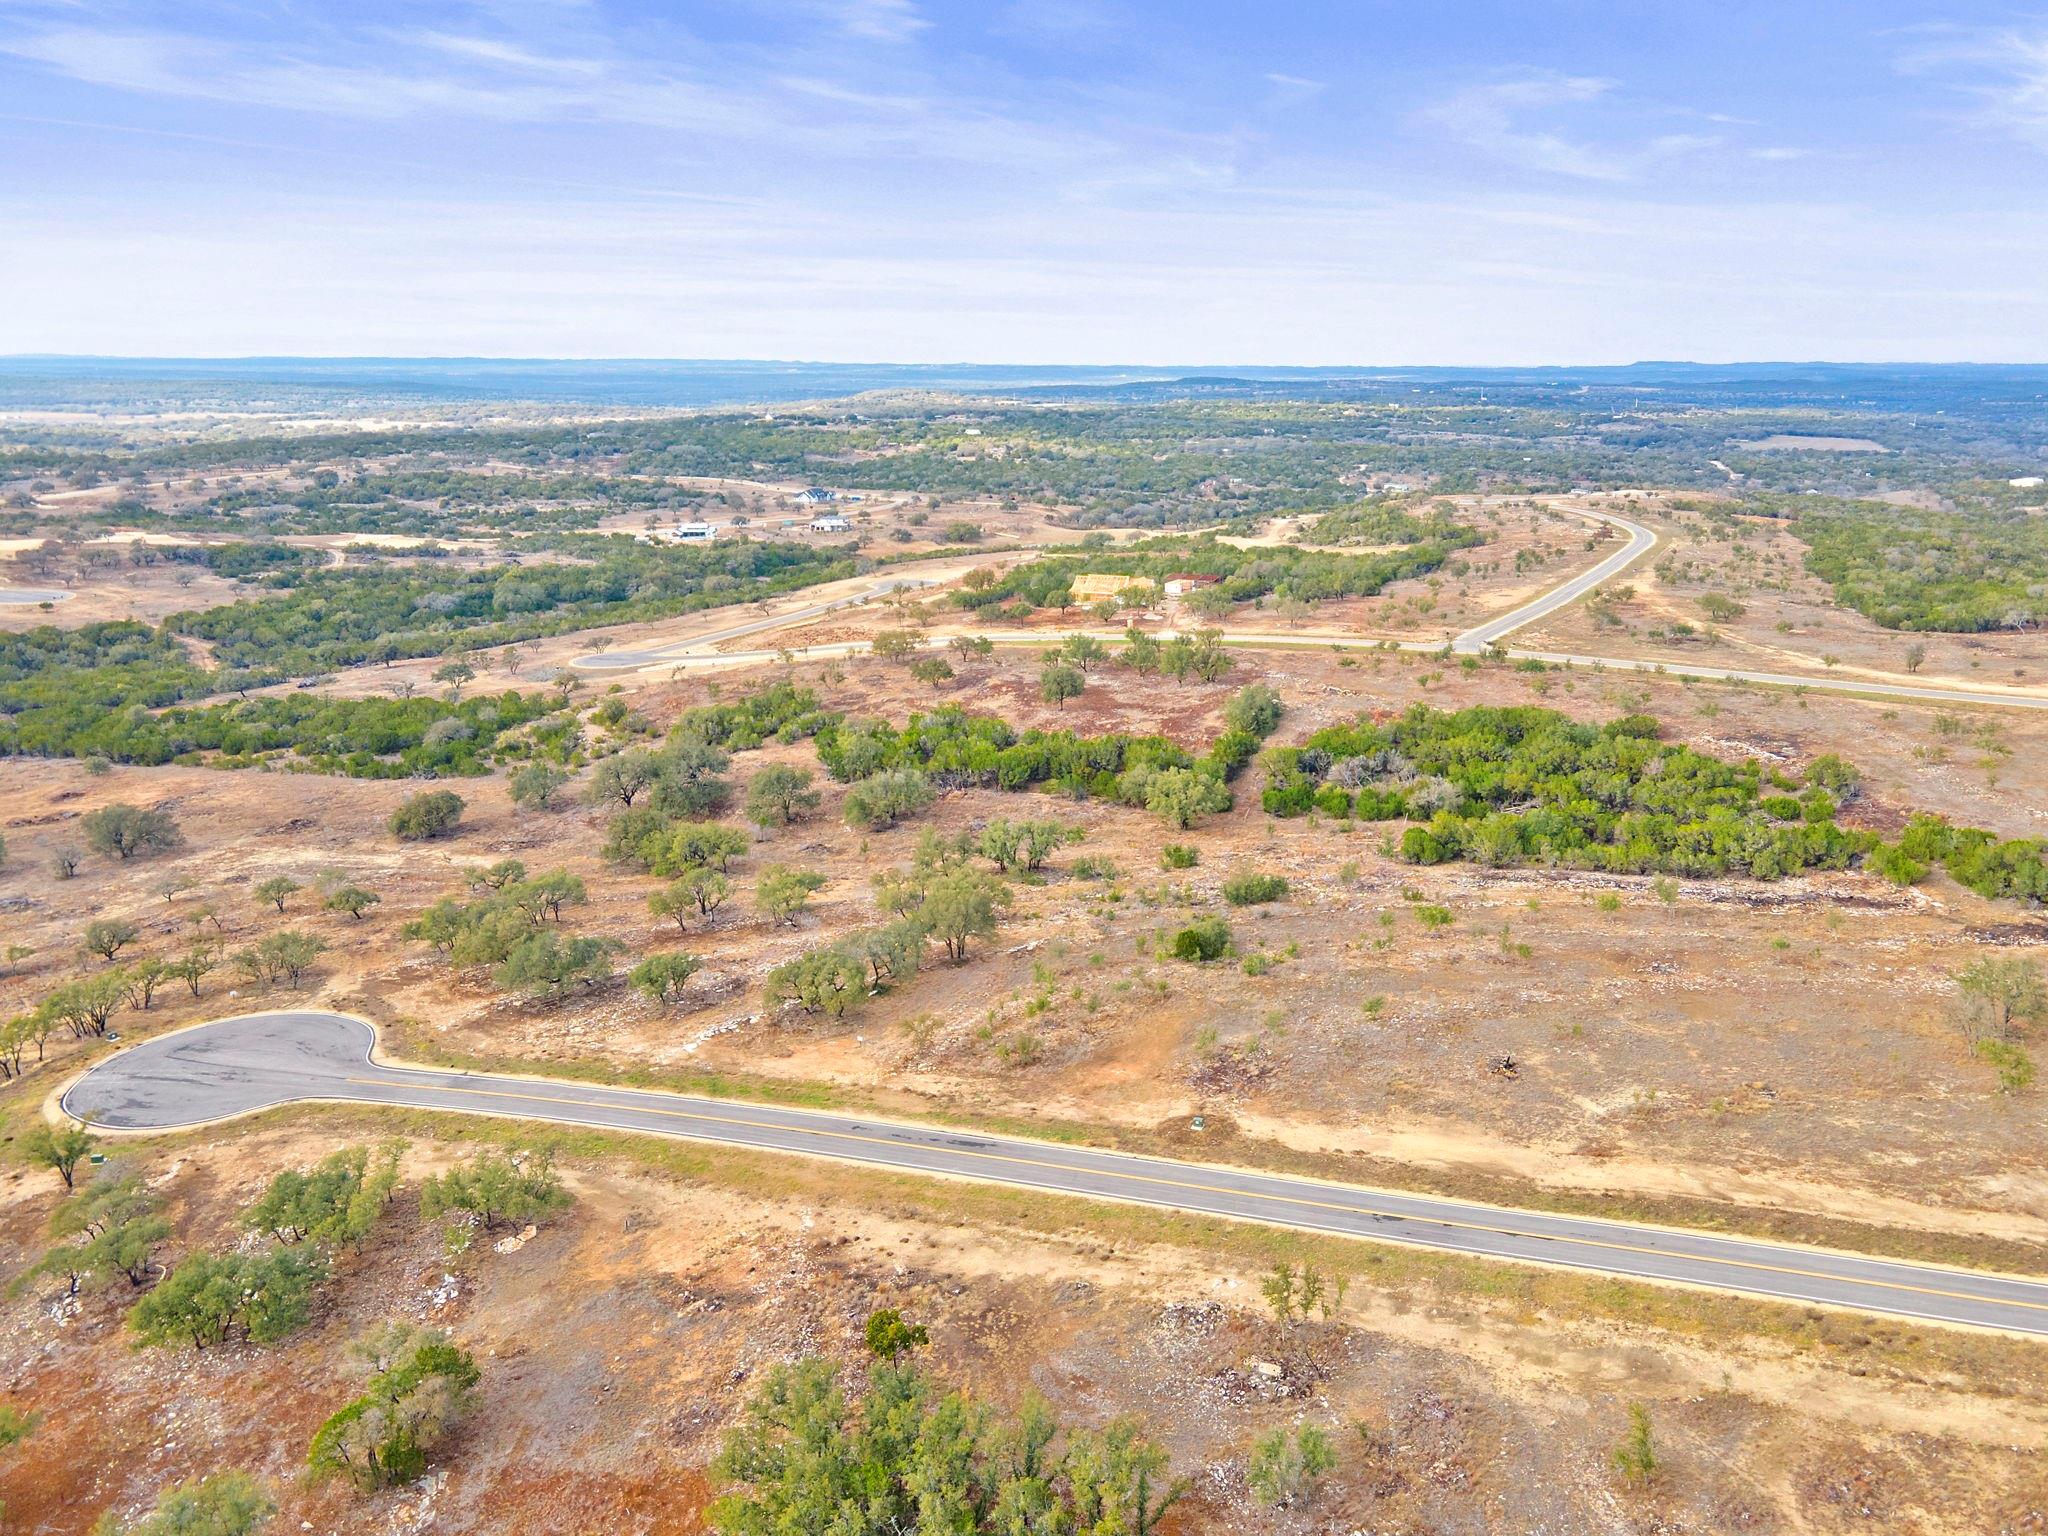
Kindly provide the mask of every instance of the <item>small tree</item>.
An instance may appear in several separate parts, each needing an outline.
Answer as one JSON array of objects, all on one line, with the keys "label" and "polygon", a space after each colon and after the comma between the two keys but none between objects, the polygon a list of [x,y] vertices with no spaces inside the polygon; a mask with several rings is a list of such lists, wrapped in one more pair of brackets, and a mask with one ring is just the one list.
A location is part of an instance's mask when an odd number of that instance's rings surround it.
[{"label": "small tree", "polygon": [[553,765],[545,762],[529,762],[513,772],[508,781],[508,792],[513,802],[525,809],[543,811],[552,810],[554,798],[568,782],[568,775]]},{"label": "small tree", "polygon": [[713,869],[696,868],[688,870],[673,883],[670,889],[682,891],[695,905],[700,916],[707,918],[730,896],[732,886],[727,876]]},{"label": "small tree", "polygon": [[475,669],[467,663],[458,659],[445,663],[433,672],[431,679],[448,687],[451,700],[459,699],[463,686],[476,677]]},{"label": "small tree", "polygon": [[526,879],[527,869],[523,862],[515,858],[506,858],[482,869],[473,871],[469,877],[471,887],[499,891]]},{"label": "small tree", "polygon": [[1227,728],[1263,739],[1271,735],[1280,723],[1284,709],[1278,694],[1268,685],[1252,684],[1239,691],[1226,706],[1224,717]]},{"label": "small tree", "polygon": [[1106,648],[1097,637],[1083,633],[1068,636],[1062,645],[1061,653],[1065,661],[1084,673],[1091,667],[1103,661],[1107,654]]},{"label": "small tree", "polygon": [[1651,1421],[1646,1407],[1640,1403],[1631,1403],[1628,1408],[1629,1427],[1610,1455],[1612,1463],[1624,1482],[1638,1486],[1647,1483],[1657,1470],[1658,1462],[1653,1441]]},{"label": "small tree", "polygon": [[287,1169],[274,1175],[264,1194],[241,1215],[244,1227],[267,1233],[286,1245],[310,1241],[333,1247],[351,1246],[369,1235],[396,1187],[403,1143],[391,1142],[380,1149],[373,1163],[369,1148],[357,1145],[331,1154],[309,1172]]},{"label": "small tree", "polygon": [[69,1027],[74,1038],[83,1039],[87,1034],[102,1036],[106,1033],[111,1016],[126,998],[126,979],[117,969],[65,983],[46,998],[39,1011],[46,1011]]},{"label": "small tree", "polygon": [[833,946],[817,950],[773,968],[766,978],[764,992],[769,1003],[794,1002],[806,1012],[838,1019],[856,1007],[868,995],[867,963],[847,946]]},{"label": "small tree", "polygon": [[162,1493],[150,1514],[130,1525],[107,1515],[94,1529],[93,1536],[251,1536],[271,1520],[276,1511],[275,1503],[254,1479],[236,1470],[173,1486]]},{"label": "small tree", "polygon": [[364,1491],[411,1482],[424,1472],[429,1454],[471,1407],[481,1374],[472,1357],[452,1343],[447,1335],[437,1331],[415,1333],[398,1348],[391,1363],[373,1375],[364,1393],[326,1420],[312,1438],[307,1463],[314,1476],[345,1475]]},{"label": "small tree", "polygon": [[861,780],[848,791],[844,804],[844,816],[849,825],[861,830],[883,830],[929,807],[937,796],[925,774],[915,769],[896,769],[877,773]]},{"label": "small tree", "polygon": [[299,883],[285,876],[274,876],[254,886],[253,894],[259,902],[272,904],[281,916],[285,911],[287,898],[303,889]]},{"label": "small tree", "polygon": [[1256,1441],[1247,1471],[1247,1484],[1256,1502],[1266,1506],[1290,1507],[1311,1501],[1317,1484],[1336,1466],[1336,1455],[1326,1432],[1314,1425],[1303,1425],[1291,1438],[1284,1429],[1276,1429]]},{"label": "small tree", "polygon": [[2008,1040],[2018,1024],[2038,1019],[2048,1012],[2048,992],[2037,964],[2028,958],[1989,955],[1973,963],[1956,977],[1956,985],[1963,1004],[1959,1021],[1966,1040],[1973,1047],[1985,1039]]},{"label": "small tree", "polygon": [[276,1248],[263,1253],[197,1254],[187,1258],[130,1310],[127,1321],[144,1346],[190,1345],[199,1349],[226,1341],[238,1333],[252,1343],[274,1342],[301,1327],[310,1315],[312,1291],[328,1272],[323,1257],[300,1248]]},{"label": "small tree", "polygon": [[902,660],[914,654],[919,648],[919,638],[910,630],[898,628],[881,630],[873,638],[870,648],[874,656],[889,660]]},{"label": "small tree", "polygon": [[774,764],[760,769],[747,784],[746,809],[749,819],[763,827],[786,825],[806,818],[817,810],[823,796],[812,788],[813,776],[809,771],[788,765]]},{"label": "small tree", "polygon": [[421,1189],[420,1211],[429,1221],[457,1211],[476,1217],[486,1230],[539,1223],[573,1203],[553,1167],[552,1154],[544,1150],[509,1155],[503,1151],[485,1150],[469,1161],[428,1179]]},{"label": "small tree", "polygon": [[87,813],[79,823],[89,848],[95,852],[114,855],[124,861],[138,855],[169,851],[181,845],[183,839],[171,818],[163,812],[118,803]]},{"label": "small tree", "polygon": [[1267,1302],[1276,1321],[1284,1325],[1292,1321],[1302,1310],[1299,1278],[1293,1266],[1284,1262],[1277,1262],[1260,1283],[1261,1293]]},{"label": "small tree", "polygon": [[1232,803],[1231,791],[1220,779],[1210,774],[1184,768],[1166,768],[1125,774],[1125,793],[1134,793],[1147,810],[1162,817],[1173,827],[1184,830],[1204,815],[1229,810]]},{"label": "small tree", "polygon": [[453,834],[465,807],[464,799],[450,791],[436,790],[421,793],[408,798],[393,814],[389,822],[390,831],[402,841],[417,841],[442,838]]},{"label": "small tree", "polygon": [[88,923],[81,943],[86,952],[94,954],[111,963],[122,947],[137,938],[139,931],[135,924],[117,919],[99,919]]},{"label": "small tree", "polygon": [[923,1325],[906,1322],[897,1308],[884,1308],[871,1313],[867,1320],[864,1331],[865,1346],[872,1357],[892,1363],[905,1353],[929,1343],[929,1332]]},{"label": "small tree", "polygon": [[155,992],[173,973],[170,964],[158,957],[149,956],[123,971],[128,1000],[133,1006],[142,1011],[148,1011],[152,1006]]},{"label": "small tree", "polygon": [[78,1163],[88,1155],[96,1144],[85,1125],[69,1120],[55,1126],[40,1120],[22,1135],[21,1146],[24,1155],[32,1164],[48,1167],[57,1172],[67,1190],[75,1189],[75,1171]]},{"label": "small tree", "polygon": [[216,946],[206,943],[193,944],[178,960],[171,963],[169,973],[187,984],[194,999],[201,997],[201,980],[219,965],[220,951]]},{"label": "small tree", "polygon": [[811,895],[826,884],[826,878],[820,873],[775,865],[762,870],[756,886],[756,905],[762,915],[779,924],[792,926]]},{"label": "small tree", "polygon": [[696,956],[679,952],[651,955],[630,971],[629,978],[632,985],[658,1003],[667,1004],[681,996],[690,977],[701,969],[703,962]]},{"label": "small tree", "polygon": [[616,804],[623,809],[630,809],[635,798],[654,782],[659,772],[659,764],[654,754],[644,750],[633,750],[608,757],[598,764],[584,790],[585,799],[596,805]]},{"label": "small tree", "polygon": [[63,1276],[74,1296],[85,1281],[110,1281],[117,1276],[127,1279],[131,1289],[141,1289],[157,1271],[155,1250],[172,1235],[170,1225],[161,1215],[161,1201],[134,1176],[97,1183],[66,1200],[50,1215],[49,1232],[56,1241],[31,1273]]},{"label": "small tree", "polygon": [[52,866],[59,880],[68,880],[75,877],[82,857],[79,850],[67,847],[56,850],[52,857]]},{"label": "small tree", "polygon": [[252,981],[260,979],[273,985],[283,978],[296,990],[317,958],[328,947],[324,938],[296,930],[284,930],[267,936],[256,945],[237,954],[236,963]]},{"label": "small tree", "polygon": [[1054,703],[1063,710],[1065,702],[1082,694],[1086,686],[1086,678],[1081,669],[1065,662],[1056,661],[1048,663],[1040,672],[1040,692],[1045,701]]},{"label": "small tree", "polygon": [[956,676],[953,668],[945,658],[935,656],[926,656],[912,663],[909,669],[912,679],[935,688]]},{"label": "small tree", "polygon": [[566,938],[553,929],[542,929],[520,940],[493,972],[493,980],[506,991],[523,991],[552,1000],[579,983],[595,984],[613,975],[612,957],[622,946],[613,939],[577,935]]},{"label": "small tree", "polygon": [[360,920],[370,907],[380,903],[382,898],[379,894],[353,883],[345,883],[328,894],[323,904],[326,910],[345,912],[353,919]]},{"label": "small tree", "polygon": [[917,916],[928,935],[942,943],[954,965],[965,963],[972,938],[993,936],[997,927],[997,909],[1009,905],[1012,899],[1009,888],[982,870],[958,868],[929,882],[922,902],[917,909]]}]

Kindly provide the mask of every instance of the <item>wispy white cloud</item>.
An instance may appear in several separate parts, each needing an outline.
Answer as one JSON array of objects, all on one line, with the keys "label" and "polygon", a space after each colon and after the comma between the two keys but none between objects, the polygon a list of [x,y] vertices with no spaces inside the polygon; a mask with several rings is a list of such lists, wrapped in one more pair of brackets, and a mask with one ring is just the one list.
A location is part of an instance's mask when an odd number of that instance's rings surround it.
[{"label": "wispy white cloud", "polygon": [[605,66],[600,60],[556,53],[545,53],[533,48],[499,38],[423,29],[391,33],[394,42],[435,51],[456,59],[530,74],[590,77],[604,73]]},{"label": "wispy white cloud", "polygon": [[1718,136],[1666,132],[1630,142],[1607,142],[1572,136],[1548,122],[1559,115],[1611,99],[1613,81],[1589,76],[1534,74],[1467,87],[1426,110],[1423,117],[1461,142],[1503,162],[1531,170],[1594,181],[1621,182],[1636,179],[1663,161],[1720,143]]},{"label": "wispy white cloud", "polygon": [[796,8],[815,16],[828,26],[847,36],[878,42],[899,43],[910,40],[932,26],[911,0],[797,0]]},{"label": "wispy white cloud", "polygon": [[1914,39],[1898,56],[1897,65],[1905,73],[1939,76],[1952,82],[1974,104],[1966,115],[1977,126],[2003,133],[2048,151],[2048,26],[2033,30],[2016,27],[1989,29],[1930,27],[1915,30]]}]

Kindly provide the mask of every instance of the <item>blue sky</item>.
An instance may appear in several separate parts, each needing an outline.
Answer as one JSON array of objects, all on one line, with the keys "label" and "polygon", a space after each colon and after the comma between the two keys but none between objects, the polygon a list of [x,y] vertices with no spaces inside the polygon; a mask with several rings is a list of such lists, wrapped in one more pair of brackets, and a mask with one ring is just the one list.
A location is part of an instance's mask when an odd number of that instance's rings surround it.
[{"label": "blue sky", "polygon": [[2048,361],[2048,8],[1826,0],[1559,0],[1226,4],[1211,0],[781,0],[781,4],[386,0],[0,0],[1,352],[450,354],[1176,364],[1596,363],[1644,358]]}]

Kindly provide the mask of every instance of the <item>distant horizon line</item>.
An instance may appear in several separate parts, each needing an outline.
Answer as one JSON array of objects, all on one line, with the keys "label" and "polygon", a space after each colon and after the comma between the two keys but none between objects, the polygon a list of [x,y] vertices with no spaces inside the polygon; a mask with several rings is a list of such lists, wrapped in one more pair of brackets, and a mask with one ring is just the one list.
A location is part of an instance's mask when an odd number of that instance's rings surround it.
[{"label": "distant horizon line", "polygon": [[797,369],[886,369],[910,371],[1057,371],[1073,373],[1141,373],[1182,378],[1205,375],[1458,372],[1481,373],[1588,373],[1656,369],[1710,370],[1818,368],[1877,371],[1913,369],[2030,371],[2048,369],[2048,358],[2027,362],[1898,358],[1879,361],[1814,358],[1750,358],[1716,361],[1681,358],[1639,358],[1626,362],[1492,363],[1150,363],[996,362],[959,359],[936,362],[909,362],[884,359],[842,360],[790,358],[623,355],[412,353],[112,353],[0,352],[0,366],[27,364],[159,364],[194,363],[215,365],[306,364],[456,365],[475,366],[725,367]]}]

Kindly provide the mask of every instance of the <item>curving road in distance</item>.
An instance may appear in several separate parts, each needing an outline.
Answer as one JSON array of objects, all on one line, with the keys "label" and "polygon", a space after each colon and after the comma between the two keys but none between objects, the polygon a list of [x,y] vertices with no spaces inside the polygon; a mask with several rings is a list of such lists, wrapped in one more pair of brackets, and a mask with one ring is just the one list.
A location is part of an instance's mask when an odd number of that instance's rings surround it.
[{"label": "curving road in distance", "polygon": [[1573,506],[1561,510],[1623,531],[1629,536],[1624,547],[1527,604],[1457,635],[1451,648],[1458,653],[1477,653],[1579,599],[1650,552],[1657,545],[1657,535],[1646,526],[1608,512]]},{"label": "curving road in distance", "polygon": [[406,1067],[375,1061],[375,1032],[364,1020],[323,1012],[294,1010],[225,1019],[129,1046],[90,1069],[60,1097],[63,1110],[104,1129],[137,1132],[179,1129],[292,1102],[320,1100],[492,1115],[676,1137],[1187,1212],[1478,1256],[1962,1326],[2048,1336],[2048,1282],[1699,1232],[1507,1208],[908,1122],[529,1077]]},{"label": "curving road in distance", "polygon": [[[1225,635],[1227,646],[1246,649],[1340,646],[1376,649],[1386,644],[1409,652],[1476,654],[1490,650],[1508,637],[1586,596],[1651,551],[1658,543],[1655,531],[1624,516],[1588,507],[1566,506],[1560,509],[1627,533],[1624,547],[1527,603],[1443,641],[1363,639],[1323,633],[1265,633],[1241,630]],[[1959,687],[1898,683],[1846,675],[1820,676],[1671,661],[1501,647],[1508,658],[1557,665],[1846,694],[1932,704],[1986,705],[2048,711],[2048,694],[2007,687]],[[806,623],[818,616],[900,590],[914,590],[939,584],[928,578],[900,578],[833,602],[816,604],[652,648],[587,654],[571,661],[573,668],[592,673],[624,672],[660,666],[745,666],[776,658],[778,650],[717,651],[716,646],[730,640]],[[1108,643],[1123,639],[1122,629],[1093,629],[1082,631],[983,630],[976,632],[998,645],[1044,646],[1072,633],[1089,633]],[[798,648],[793,654],[809,659],[854,656],[869,650],[866,641],[843,641]],[[927,648],[944,644],[944,636],[923,639]]]}]

